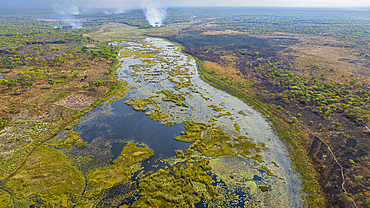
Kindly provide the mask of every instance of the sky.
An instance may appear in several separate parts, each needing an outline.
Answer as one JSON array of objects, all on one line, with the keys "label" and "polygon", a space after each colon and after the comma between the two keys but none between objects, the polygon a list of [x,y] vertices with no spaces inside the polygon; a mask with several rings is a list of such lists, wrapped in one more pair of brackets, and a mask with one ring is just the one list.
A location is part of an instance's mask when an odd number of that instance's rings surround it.
[{"label": "sky", "polygon": [[188,7],[207,6],[220,6],[243,7],[361,7],[370,7],[370,0],[297,0],[225,0],[0,0],[0,8],[9,7],[19,7],[48,8],[69,10],[70,9],[87,9],[102,8],[122,10],[128,10],[136,8],[142,8],[150,2],[159,2],[164,7],[180,7],[184,6]]}]

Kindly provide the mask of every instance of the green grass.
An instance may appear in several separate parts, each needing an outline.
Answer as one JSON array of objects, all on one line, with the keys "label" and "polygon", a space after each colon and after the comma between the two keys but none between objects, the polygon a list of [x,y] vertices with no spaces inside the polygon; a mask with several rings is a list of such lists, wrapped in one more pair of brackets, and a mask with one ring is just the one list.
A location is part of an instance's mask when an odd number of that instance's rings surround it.
[{"label": "green grass", "polygon": [[85,183],[78,170],[73,167],[64,159],[68,158],[61,152],[57,150],[49,148],[40,148],[39,146],[27,160],[25,164],[8,180],[3,184],[4,188],[12,190],[17,198],[27,198],[33,194],[40,195],[41,199],[45,201],[47,206],[52,207],[67,207],[69,197],[65,194],[80,195],[82,193]]},{"label": "green grass", "polygon": [[125,180],[129,176],[131,175],[131,171],[130,166],[140,162],[148,159],[154,155],[153,150],[146,148],[137,147],[136,145],[131,143],[127,143],[123,148],[119,156],[112,162],[113,164],[108,166],[91,171],[87,172],[88,185],[85,194],[88,197],[99,194],[103,189],[107,189],[111,188],[115,184],[119,183]]}]

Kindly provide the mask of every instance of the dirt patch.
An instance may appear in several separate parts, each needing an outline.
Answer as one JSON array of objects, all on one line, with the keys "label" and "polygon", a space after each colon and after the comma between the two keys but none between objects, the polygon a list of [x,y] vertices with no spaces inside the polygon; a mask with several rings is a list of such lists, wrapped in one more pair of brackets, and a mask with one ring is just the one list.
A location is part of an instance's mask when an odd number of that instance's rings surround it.
[{"label": "dirt patch", "polygon": [[83,34],[83,37],[88,37],[92,34],[100,33],[104,31],[104,29],[109,25],[105,25],[101,27],[99,31],[88,33]]},{"label": "dirt patch", "polygon": [[67,108],[74,109],[83,109],[91,105],[96,99],[95,97],[90,96],[80,93],[76,93],[72,95],[71,95],[60,101],[54,104],[58,105],[63,106]]},{"label": "dirt patch", "polygon": [[244,77],[240,72],[240,71],[236,69],[231,66],[228,66],[224,67],[217,63],[208,61],[205,61],[203,66],[207,69],[215,71],[218,74],[228,77],[233,77],[234,80],[240,82],[248,81],[244,78]]}]

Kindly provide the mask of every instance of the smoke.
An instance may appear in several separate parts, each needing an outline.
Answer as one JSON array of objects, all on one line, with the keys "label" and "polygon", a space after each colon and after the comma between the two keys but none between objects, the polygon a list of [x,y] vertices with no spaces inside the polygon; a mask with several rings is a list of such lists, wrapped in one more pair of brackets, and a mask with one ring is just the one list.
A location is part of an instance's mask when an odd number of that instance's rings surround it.
[{"label": "smoke", "polygon": [[[61,15],[62,22],[69,25],[71,28],[72,29],[78,29],[83,28],[82,23],[83,23],[82,20],[78,20],[74,18],[74,15],[76,15],[80,14],[79,8],[75,5],[71,4],[69,5],[54,5],[54,11],[59,14]],[[55,26],[58,28],[64,28],[66,27],[60,26]]]},{"label": "smoke", "polygon": [[154,27],[159,27],[163,25],[163,22],[167,16],[167,12],[164,6],[156,0],[92,0],[88,3],[83,0],[58,0],[54,6],[54,11],[60,15],[64,22],[68,24],[74,28],[78,28],[82,27],[82,24],[74,18],[75,15],[100,12],[107,14],[111,14],[122,13],[135,8],[141,8],[147,19],[148,23]]},{"label": "smoke", "polygon": [[145,15],[148,22],[148,23],[154,27],[159,27],[163,25],[163,22],[167,16],[167,12],[166,10],[160,3],[156,2],[152,2],[144,1],[142,4]]},{"label": "smoke", "polygon": [[64,15],[66,14],[71,15],[77,15],[81,12],[79,12],[79,8],[75,5],[69,4],[71,5],[54,5],[54,10],[58,13]]}]

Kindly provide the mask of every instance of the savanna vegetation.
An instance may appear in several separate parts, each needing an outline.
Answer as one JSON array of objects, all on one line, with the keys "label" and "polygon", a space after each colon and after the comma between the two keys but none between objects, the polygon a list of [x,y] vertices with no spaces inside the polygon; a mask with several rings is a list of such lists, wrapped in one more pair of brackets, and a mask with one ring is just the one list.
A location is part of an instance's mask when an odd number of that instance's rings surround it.
[{"label": "savanna vegetation", "polygon": [[[118,91],[118,98],[123,96],[128,90],[115,80],[115,68],[118,48],[99,41],[123,36],[160,36],[183,45],[185,52],[197,58],[201,75],[205,81],[238,97],[264,112],[292,149],[291,157],[297,171],[310,176],[314,180],[307,183],[319,182],[327,202],[320,205],[330,207],[348,207],[353,206],[370,207],[369,160],[370,147],[368,143],[370,115],[370,55],[369,12],[357,11],[270,9],[237,9],[233,8],[213,9],[188,8],[184,9],[171,9],[165,27],[151,30],[141,10],[122,14],[108,15],[102,13],[77,15],[76,19],[84,19],[83,28],[75,29],[60,22],[47,12],[31,12],[15,16],[10,12],[2,12],[0,20],[0,120],[0,151],[2,167],[1,179],[7,179],[4,186],[11,187],[23,184],[22,178],[29,173],[42,177],[40,173],[33,170],[32,162],[39,161],[42,168],[53,166],[58,173],[71,173],[78,185],[61,190],[72,195],[82,194],[83,180],[76,170],[66,161],[63,154],[57,151],[37,147],[77,117],[101,101],[103,96]],[[217,194],[209,184],[211,179],[204,171],[209,170],[208,163],[201,161],[197,163],[184,163],[140,179],[138,188],[142,191],[142,198],[135,204],[145,206],[172,205],[180,201],[187,206],[192,206],[200,201],[200,196],[185,182],[206,184],[208,193],[216,200]],[[186,152],[177,151],[176,155],[182,158],[197,150],[208,156],[223,155],[231,149],[225,142],[223,133],[210,128],[207,133],[214,136],[216,140],[211,142],[199,136],[197,131],[208,129],[203,123],[185,123],[186,131],[174,139],[193,143]],[[125,179],[107,178],[99,172],[106,169],[117,172],[132,173],[129,168],[120,169],[116,167],[124,156],[122,152],[120,157],[109,166],[89,172],[91,196]],[[37,178],[30,183],[13,190],[17,197],[35,194],[61,205],[70,203],[66,198],[53,196],[51,191],[32,192],[29,187],[50,187],[50,180],[40,182]],[[84,141],[73,131],[65,140],[49,144],[56,147],[83,145]],[[169,91],[161,91],[165,96],[163,100],[185,107],[183,96]],[[126,101],[136,110],[143,111],[148,103],[155,106],[151,98]],[[246,146],[240,146],[241,154],[249,155],[248,151],[263,148],[263,144],[246,143]],[[161,188],[181,191],[193,197],[165,192],[149,192]],[[150,118],[161,120],[166,117],[158,107]],[[1,204],[8,204],[10,200],[9,194],[3,190]],[[54,158],[48,165],[39,159],[47,155]],[[157,183],[161,179],[176,185],[170,186]],[[139,147],[131,147],[138,151],[129,154],[140,155]],[[183,83],[178,82],[175,89],[181,89]],[[260,190],[269,190],[268,186],[260,186]],[[309,157],[310,161],[301,156],[302,152]],[[97,36],[106,29],[106,36]],[[6,178],[17,169],[14,177]],[[256,161],[261,162],[261,157],[254,156]],[[147,149],[146,159],[152,155]],[[188,176],[189,170],[196,176]],[[28,156],[28,163],[23,159]],[[215,148],[215,144],[223,148]]]},{"label": "savanna vegetation", "polygon": [[[282,12],[271,9],[269,16],[246,8],[247,15],[243,14],[240,9],[231,14],[227,11],[218,17],[211,18],[199,14],[204,20],[191,28],[183,29],[168,38],[182,44],[187,52],[199,59],[199,68],[205,80],[217,87],[237,96],[256,106],[261,107],[261,111],[273,117],[273,121],[284,121],[287,125],[279,124],[282,131],[287,133],[305,148],[304,152],[310,156],[322,188],[331,206],[369,206],[368,200],[370,187],[367,185],[369,169],[368,155],[370,151],[367,142],[370,118],[369,92],[368,44],[370,40],[366,27],[369,23],[366,19],[369,13],[356,14],[350,11],[341,13],[341,17],[334,11],[326,11],[325,15],[320,11],[303,10],[301,14],[296,11],[289,11]],[[305,20],[302,15],[307,15],[311,17]],[[343,176],[340,168],[344,170]]]},{"label": "savanna vegetation", "polygon": [[30,19],[25,13],[22,17],[21,13],[10,15],[5,14],[0,20],[1,31],[0,36],[0,92],[2,101],[0,105],[0,119],[1,161],[4,177],[15,168],[20,162],[24,160],[23,156],[33,149],[33,145],[47,139],[84,112],[84,110],[96,105],[98,100],[109,92],[117,91],[122,84],[115,80],[115,67],[118,62],[116,58],[117,48],[106,43],[94,40],[83,34],[95,31],[94,27],[75,29],[68,27],[63,23],[55,21],[36,20],[37,15]]}]

